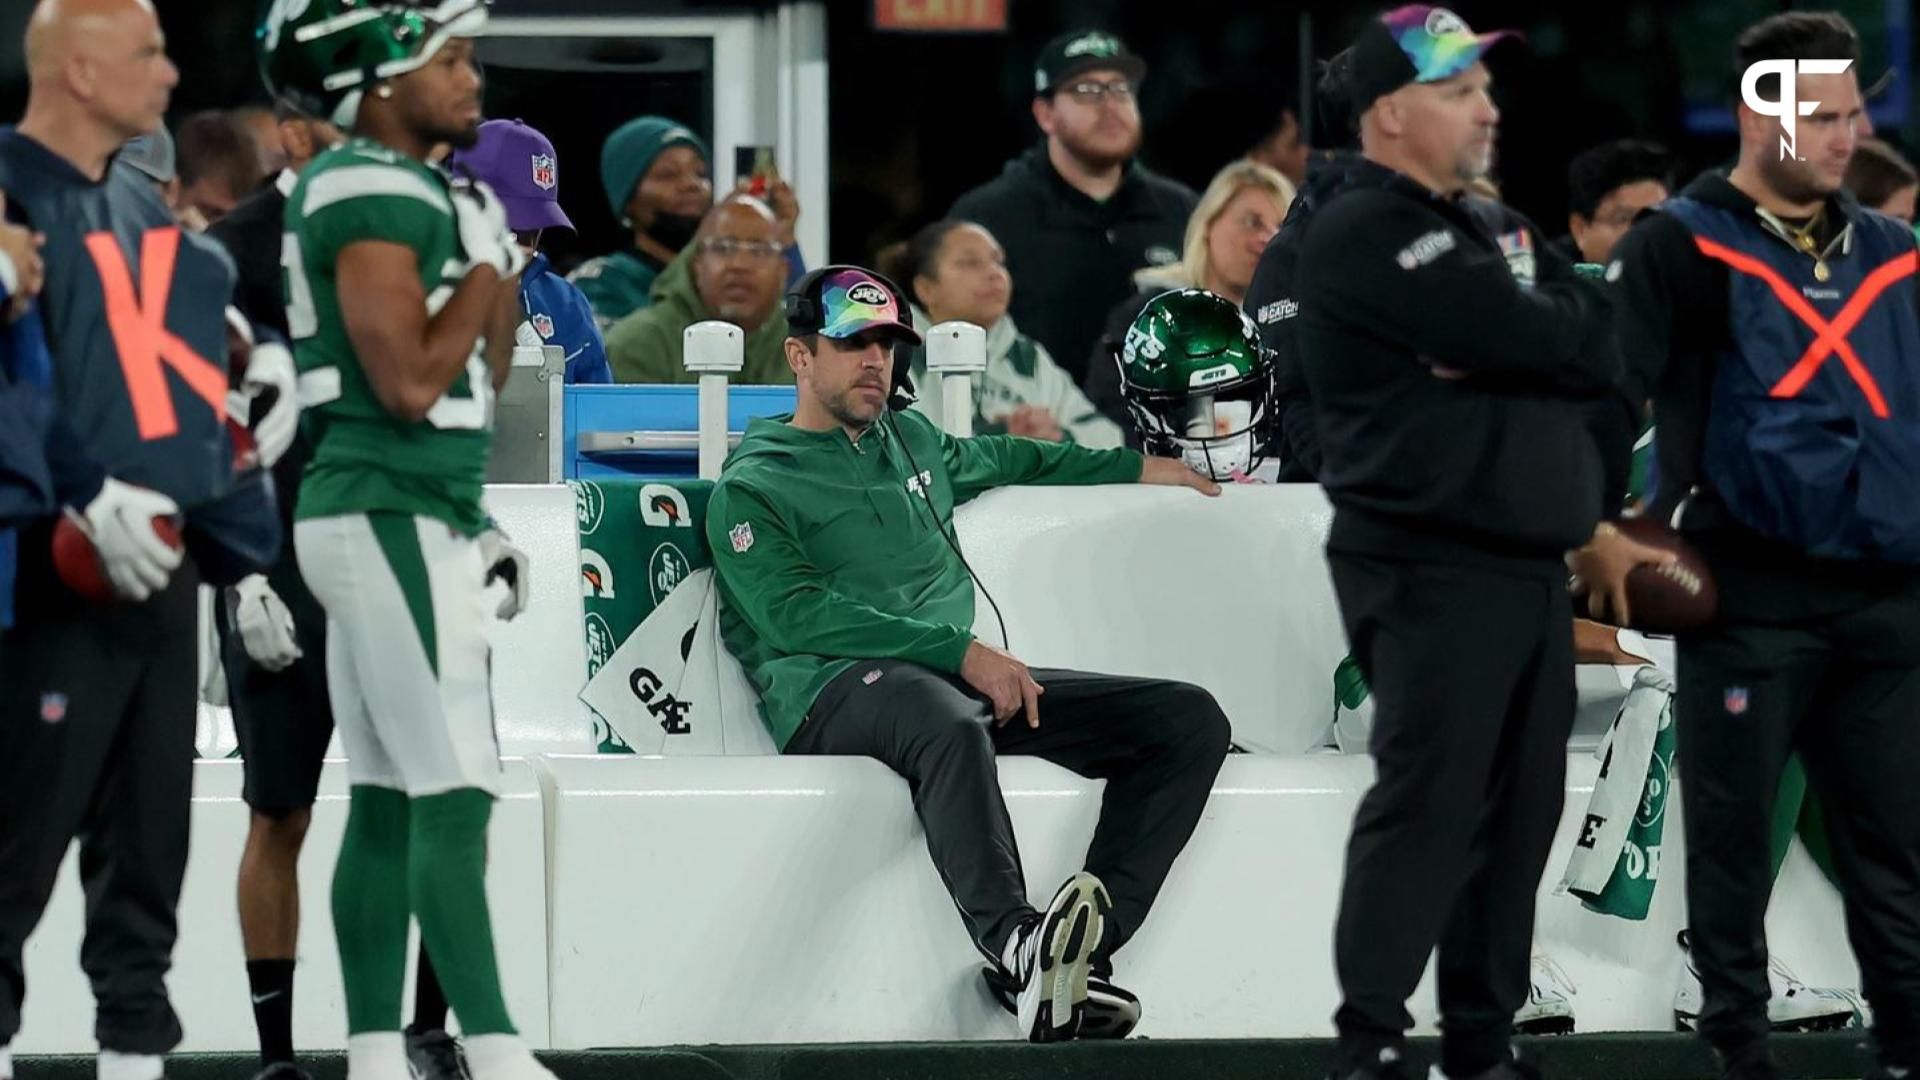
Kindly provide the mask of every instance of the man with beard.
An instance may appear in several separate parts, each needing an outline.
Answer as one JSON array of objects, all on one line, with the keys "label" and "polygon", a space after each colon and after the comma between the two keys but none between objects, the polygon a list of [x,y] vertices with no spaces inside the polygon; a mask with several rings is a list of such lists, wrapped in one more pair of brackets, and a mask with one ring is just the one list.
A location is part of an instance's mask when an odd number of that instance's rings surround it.
[{"label": "man with beard", "polygon": [[[1911,491],[1920,463],[1920,308],[1915,240],[1905,224],[1861,207],[1842,185],[1865,119],[1856,73],[1861,41],[1839,14],[1793,12],[1772,16],[1743,31],[1734,47],[1741,154],[1731,171],[1705,174],[1630,230],[1606,272],[1620,291],[1619,348],[1652,403],[1657,432],[1649,516],[1674,523],[1704,555],[1720,586],[1718,619],[1679,639],[1676,708],[1692,944],[1704,996],[1697,1027],[1720,1055],[1727,1078],[1778,1077],[1768,1049],[1769,962],[1764,921],[1771,887],[1770,824],[1787,759],[1797,751],[1822,805],[1864,994],[1873,1009],[1880,1077],[1908,1077],[1920,1064],[1920,771],[1920,508]],[[1606,592],[1622,573],[1596,564],[1618,540],[1604,535],[1575,562],[1578,576]],[[1800,102],[1800,109],[1766,114],[1751,102]],[[1807,71],[1818,61],[1846,64],[1842,71]]]},{"label": "man with beard", "polygon": [[[1220,487],[1177,460],[1006,435],[952,438],[906,404],[912,384],[897,374],[895,349],[920,344],[904,295],[886,278],[856,266],[830,266],[806,275],[787,295],[783,354],[798,389],[793,414],[752,420],[714,488],[705,526],[720,589],[722,636],[761,694],[761,715],[783,754],[873,757],[907,779],[931,856],[983,958],[987,984],[1032,1042],[1124,1037],[1141,1019],[1139,1000],[1113,982],[1113,953],[1139,932],[1158,893],[1199,821],[1228,747],[1228,723],[1212,696],[1192,684],[1029,667],[1012,654],[973,637],[975,588],[952,526],[954,506],[998,486],[1142,483],[1186,487],[1217,497]],[[1043,910],[1030,904],[1015,837],[994,769],[997,754],[1030,754],[1107,783],[1084,870],[1069,877]]]},{"label": "man with beard", "polygon": [[606,350],[616,383],[694,383],[698,379],[682,365],[683,330],[696,322],[717,319],[738,325],[745,333],[744,366],[734,382],[751,385],[784,384],[794,381],[783,347],[789,328],[779,303],[786,270],[776,215],[765,203],[750,195],[737,194],[717,204],[706,217],[688,250],[672,263],[654,286],[654,304],[623,319],[606,334]]},{"label": "man with beard", "polygon": [[[482,503],[495,394],[506,378],[519,316],[518,277],[525,261],[497,197],[484,184],[457,182],[427,161],[438,145],[471,146],[479,136],[481,84],[472,49],[487,20],[483,0],[448,0],[429,11],[412,5],[316,0],[304,5],[274,5],[259,35],[273,92],[308,115],[327,117],[354,135],[310,164],[288,199],[285,255],[288,321],[295,343],[314,454],[302,478],[294,532],[300,572],[327,615],[328,688],[348,762],[352,796],[331,893],[348,1020],[348,1072],[352,1080],[407,1080],[409,1065],[401,1028],[402,987],[411,914],[462,1030],[468,1065],[475,1080],[551,1080],[516,1033],[503,999],[485,886],[487,827],[502,772],[490,698],[487,622],[516,615],[526,600],[527,562],[488,521]],[[503,602],[486,592],[496,579],[511,587]]]},{"label": "man with beard", "polygon": [[1089,358],[1106,313],[1131,294],[1133,271],[1179,260],[1186,224],[1198,200],[1186,186],[1153,173],[1134,161],[1142,140],[1137,94],[1146,65],[1117,38],[1094,30],[1065,34],[1049,42],[1039,56],[1032,113],[1046,140],[1008,163],[999,177],[959,197],[946,217],[980,223],[1004,244],[1007,268],[1019,285],[1008,314],[1049,352],[1076,381],[1084,384]]},{"label": "man with beard", "polygon": [[[1443,1074],[1455,1080],[1503,1080],[1528,1074],[1511,1056],[1513,1015],[1527,999],[1535,894],[1563,804],[1567,738],[1574,719],[1572,616],[1562,561],[1621,500],[1636,411],[1623,394],[1605,294],[1557,257],[1533,260],[1531,285],[1461,198],[1470,183],[1487,173],[1498,119],[1482,54],[1504,34],[1475,34],[1450,10],[1408,4],[1369,21],[1350,50],[1346,86],[1360,123],[1361,151],[1346,180],[1298,228],[1297,345],[1325,455],[1320,476],[1335,510],[1327,554],[1347,636],[1377,704],[1368,746],[1377,771],[1352,824],[1334,945],[1340,988],[1338,1077],[1366,1080],[1406,1077],[1407,1002],[1436,948]],[[1656,557],[1645,548],[1621,551],[1630,562]]]},{"label": "man with beard", "polygon": [[[652,288],[667,266],[685,249],[714,202],[707,145],[686,126],[660,116],[639,116],[608,136],[601,151],[601,179],[613,215],[632,230],[633,248],[583,262],[569,278],[587,298],[603,334],[616,322],[653,302]],[[764,198],[774,213],[790,281],[806,271],[793,235],[800,208],[789,183],[775,176],[769,182]]]}]

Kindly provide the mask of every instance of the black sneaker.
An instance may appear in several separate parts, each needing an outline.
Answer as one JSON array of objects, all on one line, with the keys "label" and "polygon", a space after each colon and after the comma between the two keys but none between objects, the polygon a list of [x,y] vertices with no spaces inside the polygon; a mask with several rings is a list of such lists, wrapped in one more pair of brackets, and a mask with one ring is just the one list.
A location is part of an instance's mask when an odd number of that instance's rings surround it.
[{"label": "black sneaker", "polygon": [[1414,1080],[1401,1051],[1394,1047],[1380,1049],[1376,1062],[1345,1072],[1337,1071],[1329,1075],[1329,1080]]},{"label": "black sneaker", "polygon": [[1092,874],[1080,872],[1067,879],[1039,918],[1021,927],[1009,942],[1002,965],[1014,986],[1015,1012],[1023,1034],[1030,1042],[1056,1042],[1075,1038],[1084,1015],[1092,956],[1098,950],[1104,927],[1101,911],[1112,909],[1104,887]]},{"label": "black sneaker", "polygon": [[444,1030],[437,1028],[427,1029],[410,1025],[405,1032],[405,1043],[410,1072],[414,1080],[473,1080],[463,1051],[457,1039]]}]

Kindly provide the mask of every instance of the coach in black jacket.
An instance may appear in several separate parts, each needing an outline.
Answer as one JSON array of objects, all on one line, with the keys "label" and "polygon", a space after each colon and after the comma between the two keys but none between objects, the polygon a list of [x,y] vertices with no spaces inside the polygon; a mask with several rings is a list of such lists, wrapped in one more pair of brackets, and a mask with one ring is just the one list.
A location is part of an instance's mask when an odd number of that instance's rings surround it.
[{"label": "coach in black jacket", "polygon": [[1572,621],[1562,554],[1586,541],[1624,486],[1632,420],[1611,340],[1610,307],[1599,286],[1564,275],[1528,284],[1516,276],[1499,244],[1460,202],[1466,185],[1488,169],[1497,117],[1479,55],[1501,35],[1476,35],[1447,10],[1410,5],[1368,24],[1353,47],[1351,86],[1364,159],[1299,227],[1297,346],[1324,453],[1321,478],[1335,509],[1328,555],[1346,630],[1378,704],[1371,743],[1377,779],[1357,810],[1334,944],[1344,1002],[1337,1013],[1342,1077],[1402,1077],[1408,999],[1437,944],[1443,1070],[1449,1077],[1511,1077],[1511,1016],[1526,1000],[1535,893],[1563,802],[1565,747],[1574,712]]}]

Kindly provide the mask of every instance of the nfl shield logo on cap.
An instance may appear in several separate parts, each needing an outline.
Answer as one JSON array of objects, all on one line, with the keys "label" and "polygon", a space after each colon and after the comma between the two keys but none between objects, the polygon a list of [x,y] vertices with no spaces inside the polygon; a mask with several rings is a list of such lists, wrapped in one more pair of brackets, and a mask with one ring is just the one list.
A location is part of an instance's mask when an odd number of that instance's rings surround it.
[{"label": "nfl shield logo on cap", "polygon": [[532,178],[535,185],[542,190],[552,190],[556,183],[556,172],[555,159],[549,154],[536,154],[531,157]]}]

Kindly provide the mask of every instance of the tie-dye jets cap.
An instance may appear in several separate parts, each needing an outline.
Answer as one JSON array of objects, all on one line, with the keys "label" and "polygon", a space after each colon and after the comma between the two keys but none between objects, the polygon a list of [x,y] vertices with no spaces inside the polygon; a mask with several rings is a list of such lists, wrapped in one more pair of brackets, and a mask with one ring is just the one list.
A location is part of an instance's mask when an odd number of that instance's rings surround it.
[{"label": "tie-dye jets cap", "polygon": [[911,313],[902,310],[896,291],[879,274],[857,267],[827,267],[819,274],[796,284],[795,292],[809,294],[791,296],[788,309],[790,332],[795,334],[816,333],[838,341],[877,327],[889,328],[901,340],[914,345],[921,344],[921,335],[913,328]]},{"label": "tie-dye jets cap", "polygon": [[1468,70],[1492,46],[1505,38],[1523,39],[1517,31],[1499,30],[1476,34],[1457,14],[1443,7],[1415,4],[1398,7],[1369,22],[1351,48],[1351,101],[1357,111],[1364,112],[1380,97],[1413,82],[1429,83],[1445,80]]}]

